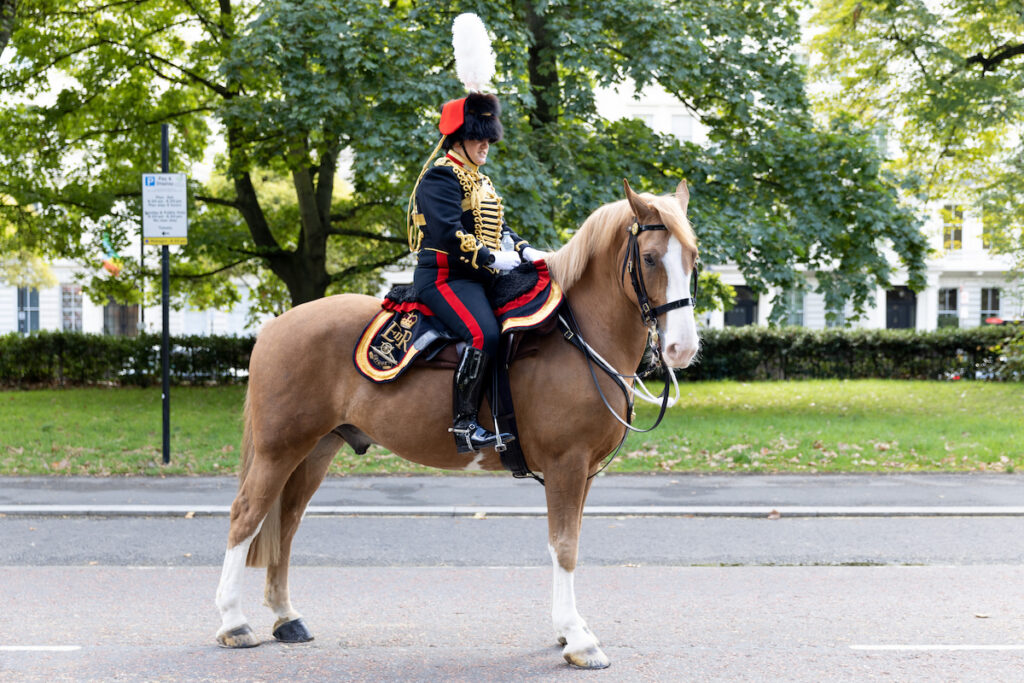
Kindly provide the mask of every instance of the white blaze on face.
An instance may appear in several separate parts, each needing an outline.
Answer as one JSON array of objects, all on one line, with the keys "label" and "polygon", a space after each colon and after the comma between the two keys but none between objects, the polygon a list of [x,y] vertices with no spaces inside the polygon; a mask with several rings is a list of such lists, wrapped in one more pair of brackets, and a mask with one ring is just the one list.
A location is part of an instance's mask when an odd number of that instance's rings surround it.
[{"label": "white blaze on face", "polygon": [[[693,305],[672,310],[665,315],[665,326],[660,332],[663,356],[667,364],[672,367],[687,367],[697,352],[699,344]],[[688,274],[684,272],[682,261],[682,246],[676,237],[672,236],[669,241],[667,250],[663,262],[666,269],[668,282],[665,301],[671,302],[691,296],[690,279],[694,272]]]}]

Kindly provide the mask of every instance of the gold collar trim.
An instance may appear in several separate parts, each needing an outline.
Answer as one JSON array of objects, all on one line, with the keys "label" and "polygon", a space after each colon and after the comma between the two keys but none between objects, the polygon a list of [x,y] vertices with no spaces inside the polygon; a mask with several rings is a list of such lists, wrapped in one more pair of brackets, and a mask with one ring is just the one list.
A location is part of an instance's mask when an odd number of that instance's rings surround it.
[{"label": "gold collar trim", "polygon": [[480,171],[478,166],[467,159],[462,155],[456,152],[452,149],[447,152],[447,156],[451,158],[455,162],[464,167],[477,173],[481,172]]}]

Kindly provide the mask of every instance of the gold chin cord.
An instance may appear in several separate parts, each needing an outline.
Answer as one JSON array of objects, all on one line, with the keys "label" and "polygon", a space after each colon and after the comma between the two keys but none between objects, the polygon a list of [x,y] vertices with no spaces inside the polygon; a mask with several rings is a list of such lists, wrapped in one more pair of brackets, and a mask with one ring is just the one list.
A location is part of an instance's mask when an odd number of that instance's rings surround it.
[{"label": "gold chin cord", "polygon": [[428,157],[423,166],[417,178],[409,198],[407,209],[407,237],[409,249],[413,253],[419,253],[422,238],[422,232],[419,226],[415,221],[413,216],[414,212],[416,191],[421,180],[446,139],[447,135],[442,135],[442,137]]}]

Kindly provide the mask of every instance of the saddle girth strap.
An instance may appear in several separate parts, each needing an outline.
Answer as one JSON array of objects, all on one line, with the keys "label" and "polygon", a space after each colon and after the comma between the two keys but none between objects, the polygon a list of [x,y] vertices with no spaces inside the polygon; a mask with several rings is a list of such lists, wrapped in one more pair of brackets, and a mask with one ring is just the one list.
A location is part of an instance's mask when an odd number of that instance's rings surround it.
[{"label": "saddle girth strap", "polygon": [[544,486],[544,479],[532,471],[528,466],[521,445],[512,397],[510,380],[508,369],[512,359],[512,352],[514,345],[514,334],[503,337],[501,352],[493,364],[493,376],[490,399],[493,414],[499,430],[513,435],[515,439],[505,444],[505,449],[500,452],[501,464],[516,478],[533,478]]}]

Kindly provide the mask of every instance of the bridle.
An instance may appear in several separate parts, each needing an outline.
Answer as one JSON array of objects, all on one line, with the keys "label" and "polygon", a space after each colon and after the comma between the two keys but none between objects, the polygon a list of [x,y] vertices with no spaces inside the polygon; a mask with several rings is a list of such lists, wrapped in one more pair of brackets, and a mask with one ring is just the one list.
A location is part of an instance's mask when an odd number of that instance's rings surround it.
[{"label": "bridle", "polygon": [[643,277],[640,259],[639,234],[648,231],[667,231],[665,224],[642,224],[634,217],[632,224],[627,227],[629,235],[625,256],[622,265],[620,279],[625,280],[625,272],[629,272],[632,286],[636,296],[642,320],[649,332],[655,370],[662,365],[659,334],[657,328],[657,318],[670,311],[688,306],[694,307],[697,291],[698,273],[696,263],[691,274],[691,296],[668,302],[660,306],[652,307]]},{"label": "bridle", "polygon": [[639,234],[648,231],[667,231],[667,227],[663,224],[641,224],[636,220],[628,227],[629,239],[622,267],[622,280],[628,270],[632,285],[637,298],[642,319],[645,325],[650,326],[657,323],[657,318],[661,315],[675,309],[694,305],[697,291],[697,277],[696,264],[691,275],[692,287],[692,292],[690,297],[678,299],[656,307],[652,307],[642,274],[640,261]]},{"label": "bridle", "polygon": [[[579,327],[568,301],[563,303],[565,315],[559,315],[564,337],[584,354],[594,383],[606,407],[614,418],[626,428],[618,446],[606,459],[603,465],[590,478],[606,468],[623,446],[630,431],[641,433],[650,432],[660,424],[669,405],[669,382],[666,380],[661,397],[655,397],[643,387],[642,379],[663,367],[657,323],[657,317],[675,309],[696,305],[698,271],[695,263],[691,276],[691,291],[689,297],[678,299],[659,306],[652,306],[642,274],[638,236],[645,231],[667,231],[665,224],[642,224],[635,218],[627,228],[629,236],[620,276],[623,281],[628,270],[643,322],[648,329],[652,360],[651,368],[642,375],[620,373],[606,361],[582,338]],[[624,394],[627,402],[626,420],[622,419],[606,398],[594,369],[595,365],[608,375]],[[634,402],[633,393],[650,402],[661,404],[659,414],[654,424],[650,428],[640,429],[632,426]],[[627,379],[634,380],[642,387],[647,396],[626,384]],[[675,400],[679,398],[679,391],[674,374],[670,369],[668,375],[676,389]]]}]

